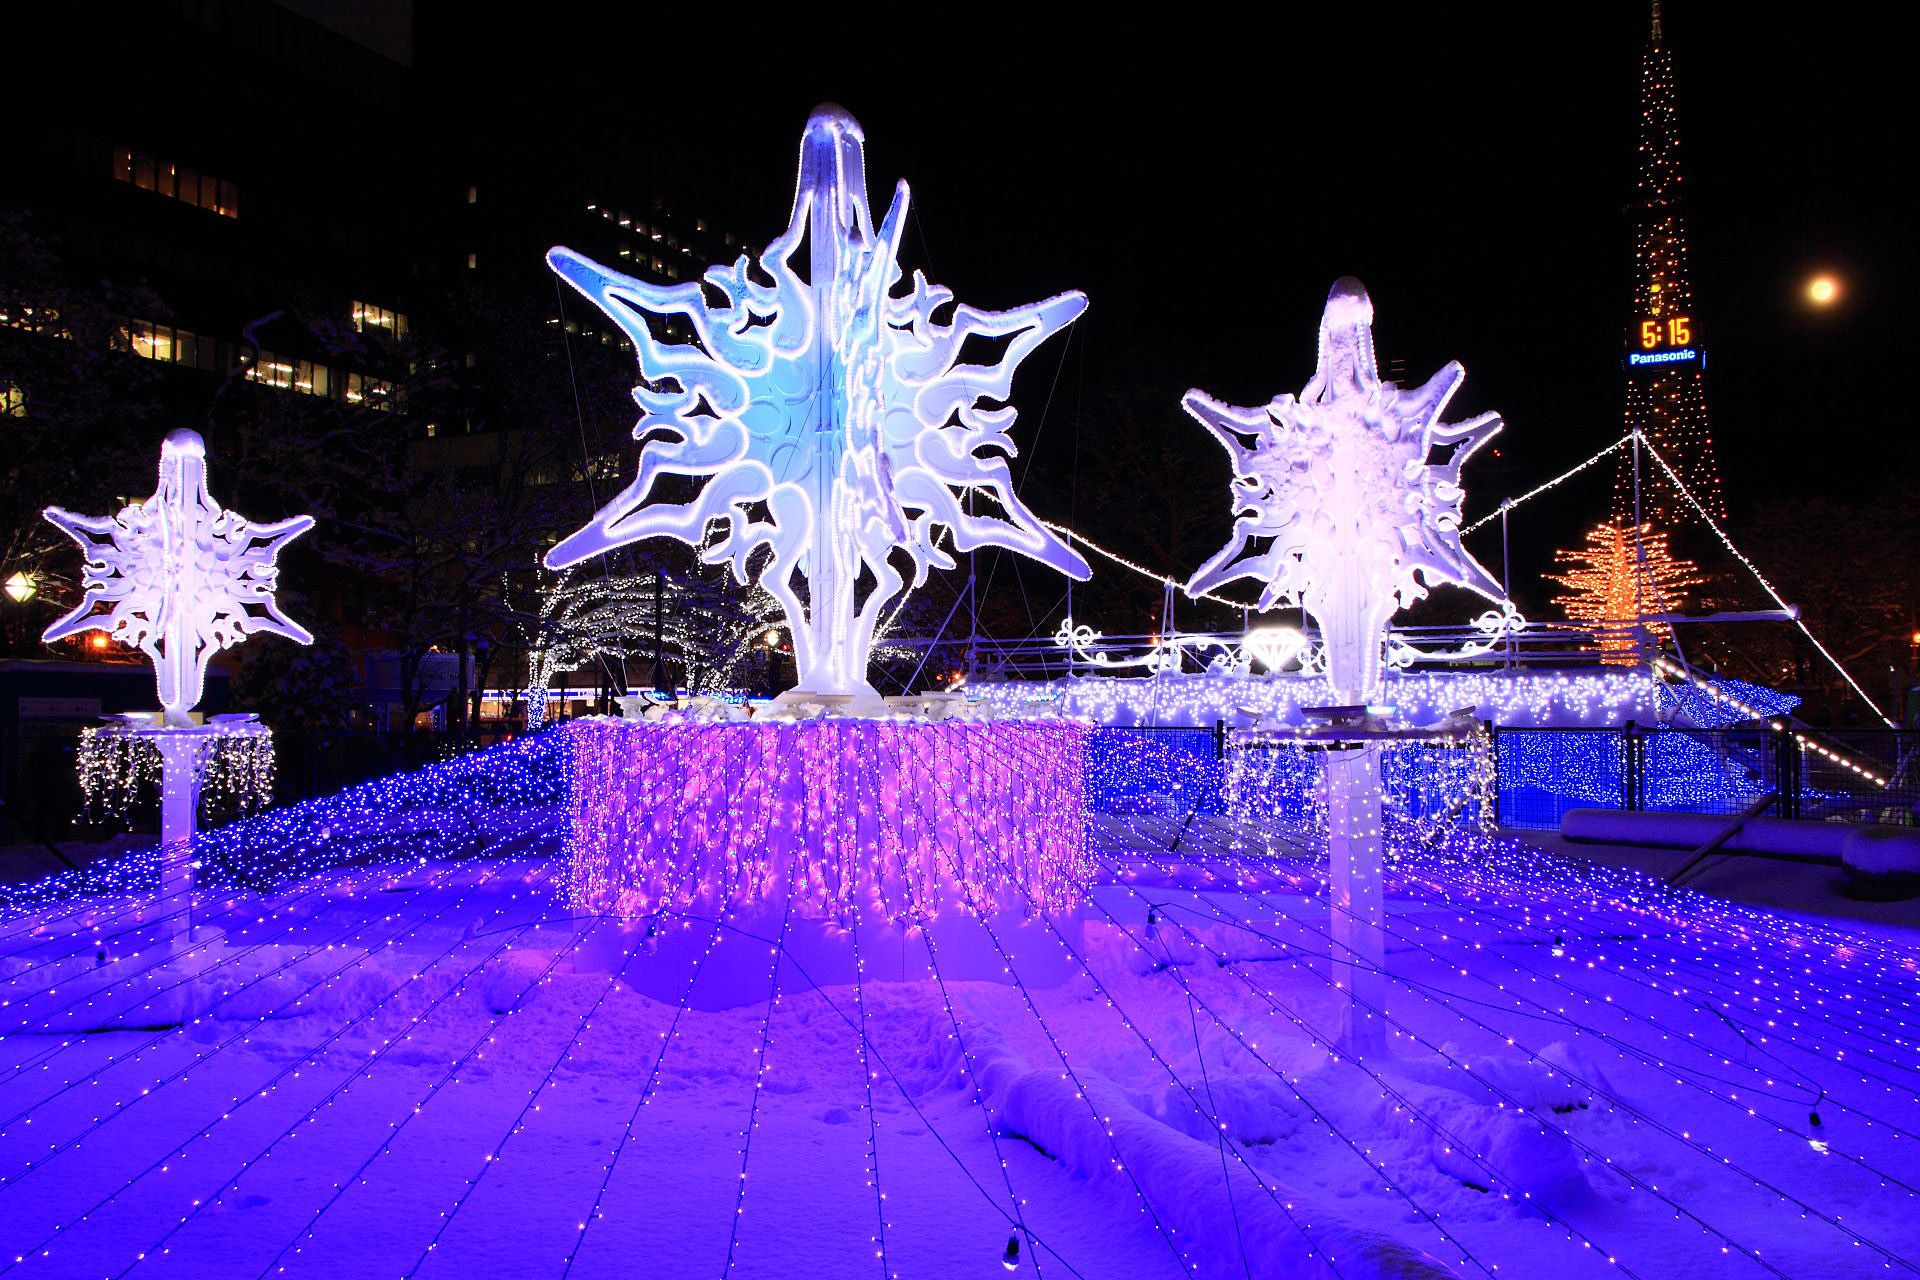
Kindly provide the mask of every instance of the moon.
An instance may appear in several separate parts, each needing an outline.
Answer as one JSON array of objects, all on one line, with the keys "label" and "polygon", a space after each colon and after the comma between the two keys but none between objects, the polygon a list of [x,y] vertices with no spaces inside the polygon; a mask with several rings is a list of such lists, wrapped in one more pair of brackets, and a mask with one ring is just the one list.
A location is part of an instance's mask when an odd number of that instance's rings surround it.
[{"label": "moon", "polygon": [[1817,305],[1825,306],[1836,300],[1839,294],[1839,283],[1831,276],[1821,275],[1813,278],[1807,285],[1807,297]]}]

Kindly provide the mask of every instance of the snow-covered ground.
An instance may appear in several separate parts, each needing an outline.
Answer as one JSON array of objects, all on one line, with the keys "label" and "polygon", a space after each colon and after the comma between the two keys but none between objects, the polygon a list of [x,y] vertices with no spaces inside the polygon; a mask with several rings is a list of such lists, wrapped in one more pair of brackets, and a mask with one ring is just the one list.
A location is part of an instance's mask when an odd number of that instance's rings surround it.
[{"label": "snow-covered ground", "polygon": [[1202,819],[1169,854],[1174,828],[1139,817],[1103,829],[1101,883],[1081,913],[1057,922],[945,917],[929,932],[758,915],[631,923],[569,918],[552,856],[453,858],[349,867],[260,893],[240,889],[199,905],[189,934],[176,901],[136,895],[46,901],[0,924],[0,1264],[24,1277],[507,1276],[1001,1276],[1012,1237],[1019,1270],[1060,1277],[1436,1276],[1846,1277],[1913,1270],[1920,1249],[1920,1057],[1913,1042],[1920,935],[1765,913],[1504,844],[1449,851],[1403,867],[1392,897],[1389,1057],[1356,1063],[1337,1057],[1323,880],[1313,862]]}]

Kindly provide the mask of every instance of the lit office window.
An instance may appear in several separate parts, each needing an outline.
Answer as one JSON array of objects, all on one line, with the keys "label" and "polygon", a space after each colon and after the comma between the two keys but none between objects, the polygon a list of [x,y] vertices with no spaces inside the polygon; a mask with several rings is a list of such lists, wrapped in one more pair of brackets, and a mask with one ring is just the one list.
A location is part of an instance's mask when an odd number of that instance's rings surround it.
[{"label": "lit office window", "polygon": [[216,372],[221,368],[219,345],[215,339],[171,326],[134,321],[122,329],[123,347],[144,358]]},{"label": "lit office window", "polygon": [[23,389],[11,383],[0,382],[0,417],[23,418],[27,413],[26,395]]},{"label": "lit office window", "polygon": [[197,171],[123,148],[116,148],[112,170],[116,178],[141,188],[229,217],[239,217],[238,193],[234,184],[202,174]]},{"label": "lit office window", "polygon": [[352,318],[355,328],[361,332],[380,332],[396,338],[405,337],[409,331],[408,317],[404,314],[356,299],[352,304]]}]

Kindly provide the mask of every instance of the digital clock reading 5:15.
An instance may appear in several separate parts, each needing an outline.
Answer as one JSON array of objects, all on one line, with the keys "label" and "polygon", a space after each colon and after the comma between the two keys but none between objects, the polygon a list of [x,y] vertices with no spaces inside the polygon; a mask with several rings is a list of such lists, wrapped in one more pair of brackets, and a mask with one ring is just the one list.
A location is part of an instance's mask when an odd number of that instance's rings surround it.
[{"label": "digital clock reading 5:15", "polygon": [[1683,347],[1692,343],[1690,316],[1673,316],[1664,320],[1646,319],[1639,323],[1639,340],[1641,349],[1651,351],[1665,346]]}]

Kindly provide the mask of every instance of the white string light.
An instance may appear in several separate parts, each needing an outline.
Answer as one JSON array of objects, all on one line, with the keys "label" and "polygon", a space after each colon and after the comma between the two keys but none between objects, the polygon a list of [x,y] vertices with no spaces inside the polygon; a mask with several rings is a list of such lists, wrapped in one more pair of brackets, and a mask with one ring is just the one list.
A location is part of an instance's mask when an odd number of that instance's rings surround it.
[{"label": "white string light", "polygon": [[1631,441],[1633,435],[1629,434],[1608,445],[1581,463],[1516,498],[1507,500],[1492,512],[1469,524],[1462,531],[1462,535],[1470,534],[1534,497],[1541,495],[1590,467]]},{"label": "white string light", "polygon": [[1738,549],[1709,512],[1694,496],[1674,470],[1653,446],[1643,438],[1641,444],[1660,466],[1701,519],[1719,539],[1723,545],[1755,578],[1778,607],[1790,615],[1795,624],[1822,655],[1884,723],[1889,728],[1898,728],[1897,723],[1885,714],[1838,660],[1813,634],[1795,608],[1788,603],[1750,560]]}]

